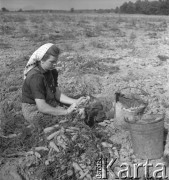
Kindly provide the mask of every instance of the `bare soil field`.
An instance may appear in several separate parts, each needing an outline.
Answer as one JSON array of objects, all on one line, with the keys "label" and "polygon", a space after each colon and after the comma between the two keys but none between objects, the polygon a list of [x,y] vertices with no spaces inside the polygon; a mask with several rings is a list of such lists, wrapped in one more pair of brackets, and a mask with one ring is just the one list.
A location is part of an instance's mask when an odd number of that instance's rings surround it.
[{"label": "bare soil field", "polygon": [[[23,179],[30,180],[36,179],[40,180],[51,179],[96,179],[95,172],[93,168],[95,165],[91,163],[85,164],[81,161],[81,167],[84,173],[88,171],[84,177],[78,177],[73,169],[72,174],[66,166],[61,169],[53,168],[58,165],[55,161],[50,165],[44,165],[46,156],[43,151],[42,158],[38,158],[33,154],[29,156],[17,155],[12,157],[11,153],[26,152],[33,147],[45,144],[38,144],[41,135],[36,132],[32,138],[29,132],[24,131],[26,126],[21,110],[21,89],[23,81],[23,70],[31,54],[39,47],[43,44],[50,42],[56,44],[62,51],[59,60],[59,85],[64,93],[73,97],[84,95],[103,96],[109,97],[114,101],[114,93],[119,90],[128,86],[136,87],[145,90],[149,95],[149,111],[152,113],[166,113],[169,106],[169,95],[167,89],[167,85],[169,69],[169,20],[167,16],[124,15],[113,14],[53,13],[38,13],[11,12],[0,14],[0,80],[1,84],[0,89],[0,118],[1,130],[6,136],[23,132],[22,139],[15,138],[10,140],[0,137],[0,169],[0,180],[8,180],[12,179],[17,180]],[[134,156],[128,131],[118,129],[114,127],[114,118],[110,121],[106,121],[101,124],[102,133],[109,136],[109,142],[111,145],[112,157],[117,157],[120,162],[137,163],[141,161]],[[85,140],[88,153],[93,155],[96,152],[91,148],[89,148],[91,144]],[[61,154],[68,160],[59,164],[67,163],[70,167],[73,160],[65,154]],[[84,154],[78,150],[80,154],[76,154],[74,158],[79,157]],[[93,136],[89,133],[91,130],[86,127],[86,134]],[[140,175],[144,180],[144,173],[140,171]],[[95,161],[94,157],[87,156],[89,159]],[[153,161],[156,163],[162,161],[162,159]],[[102,138],[95,144],[100,143]],[[55,158],[61,158],[61,155]],[[167,117],[165,120],[167,125]],[[109,179],[114,179],[110,176]]]}]

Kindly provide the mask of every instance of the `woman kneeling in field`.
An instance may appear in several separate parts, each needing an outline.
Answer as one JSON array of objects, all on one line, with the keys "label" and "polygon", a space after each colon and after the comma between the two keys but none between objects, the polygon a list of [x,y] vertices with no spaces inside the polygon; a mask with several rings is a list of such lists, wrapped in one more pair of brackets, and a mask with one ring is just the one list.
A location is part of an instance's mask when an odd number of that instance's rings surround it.
[{"label": "woman kneeling in field", "polygon": [[[58,83],[58,73],[55,68],[57,64],[58,58],[60,51],[54,44],[48,43],[43,45],[33,53],[28,62],[25,68],[24,73],[24,81],[22,89],[22,109],[24,117],[30,124],[36,125],[43,119],[50,119],[49,117],[61,115],[66,115],[71,113],[75,109],[76,103],[79,103],[84,97],[78,99],[74,99],[69,97],[65,95],[59,90]],[[71,105],[68,109],[58,106],[58,101],[64,104]]]}]

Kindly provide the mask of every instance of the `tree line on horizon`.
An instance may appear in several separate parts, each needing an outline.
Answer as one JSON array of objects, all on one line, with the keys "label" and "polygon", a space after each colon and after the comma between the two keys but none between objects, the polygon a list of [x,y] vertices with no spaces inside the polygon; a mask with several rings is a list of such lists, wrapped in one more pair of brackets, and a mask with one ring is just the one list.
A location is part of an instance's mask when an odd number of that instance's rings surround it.
[{"label": "tree line on horizon", "polygon": [[[131,1],[123,3],[120,7],[116,7],[116,9],[95,9],[87,10],[89,9],[84,10],[80,10],[72,8],[71,7],[70,11],[64,10],[26,10],[24,11],[31,12],[37,12],[41,11],[48,12],[69,12],[73,13],[75,12],[80,13],[87,12],[104,13],[116,13],[139,14],[156,15],[169,15],[169,0],[156,0],[152,1],[146,0],[138,0],[135,2],[131,2]],[[9,12],[9,10],[4,7],[0,9],[3,12]],[[25,10],[19,9],[18,12],[21,12]]]},{"label": "tree line on horizon", "polygon": [[149,0],[138,0],[135,2],[131,2],[131,1],[123,3],[121,6],[116,8],[115,11],[117,13],[121,13],[136,14],[159,15],[169,15],[169,0],[147,1]]},{"label": "tree line on horizon", "polygon": [[24,10],[20,8],[19,10],[11,11],[8,9],[4,7],[0,9],[0,11],[5,12],[24,12],[22,11],[27,12],[52,12],[50,13],[55,12],[64,12],[79,13],[91,13],[89,12],[94,13],[111,13],[115,12],[115,9],[111,8],[113,9],[76,9],[72,8],[69,10],[62,10],[46,9],[36,9],[28,10]]}]

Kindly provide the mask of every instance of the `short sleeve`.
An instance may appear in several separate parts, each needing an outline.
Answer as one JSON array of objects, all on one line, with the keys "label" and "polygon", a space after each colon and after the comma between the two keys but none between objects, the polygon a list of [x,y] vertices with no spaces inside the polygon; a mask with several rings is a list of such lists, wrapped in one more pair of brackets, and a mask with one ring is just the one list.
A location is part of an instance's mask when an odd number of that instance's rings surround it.
[{"label": "short sleeve", "polygon": [[54,79],[55,87],[58,87],[58,72],[55,68],[54,70],[52,70],[53,77]]},{"label": "short sleeve", "polygon": [[38,74],[34,75],[31,79],[29,83],[30,83],[30,87],[32,94],[35,100],[36,99],[45,99],[46,90],[44,82],[44,80],[43,76],[37,75]]}]

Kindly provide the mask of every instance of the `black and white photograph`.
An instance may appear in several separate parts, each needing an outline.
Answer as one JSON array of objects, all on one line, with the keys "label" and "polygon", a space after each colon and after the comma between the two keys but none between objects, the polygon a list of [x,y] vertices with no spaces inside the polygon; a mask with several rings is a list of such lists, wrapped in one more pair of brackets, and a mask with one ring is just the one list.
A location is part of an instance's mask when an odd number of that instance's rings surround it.
[{"label": "black and white photograph", "polygon": [[102,179],[113,180],[117,179],[138,180],[169,180],[169,174],[169,0],[0,0],[0,139],[0,180],[98,180]]}]

